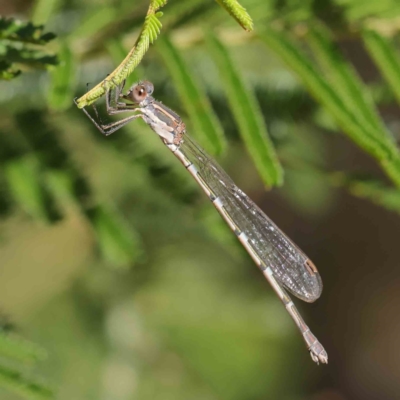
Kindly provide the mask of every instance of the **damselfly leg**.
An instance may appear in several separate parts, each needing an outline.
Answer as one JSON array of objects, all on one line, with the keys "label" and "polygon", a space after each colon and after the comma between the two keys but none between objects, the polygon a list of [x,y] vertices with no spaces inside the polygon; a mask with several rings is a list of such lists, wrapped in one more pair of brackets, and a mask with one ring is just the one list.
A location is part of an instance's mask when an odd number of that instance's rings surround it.
[{"label": "damselfly leg", "polygon": [[[94,113],[94,117],[83,107],[83,111],[103,135],[108,136],[121,128],[132,120],[142,117],[141,109],[135,104],[131,103],[121,102],[120,99],[123,98],[122,92],[125,85],[125,81],[113,90],[107,90],[106,95],[106,110],[108,115],[113,115],[128,112],[134,112],[138,113],[114,122],[104,124],[94,103],[92,107]],[[77,104],[75,98],[74,100],[75,104]]]}]

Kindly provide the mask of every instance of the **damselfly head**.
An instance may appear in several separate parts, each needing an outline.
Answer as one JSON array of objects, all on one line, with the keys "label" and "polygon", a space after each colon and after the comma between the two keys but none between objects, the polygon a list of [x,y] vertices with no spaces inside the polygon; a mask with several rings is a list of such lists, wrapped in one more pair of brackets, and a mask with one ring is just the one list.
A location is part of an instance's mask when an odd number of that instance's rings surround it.
[{"label": "damselfly head", "polygon": [[127,94],[122,96],[122,97],[131,101],[135,103],[140,103],[153,93],[154,89],[154,85],[149,81],[144,81],[133,85],[127,93]]}]

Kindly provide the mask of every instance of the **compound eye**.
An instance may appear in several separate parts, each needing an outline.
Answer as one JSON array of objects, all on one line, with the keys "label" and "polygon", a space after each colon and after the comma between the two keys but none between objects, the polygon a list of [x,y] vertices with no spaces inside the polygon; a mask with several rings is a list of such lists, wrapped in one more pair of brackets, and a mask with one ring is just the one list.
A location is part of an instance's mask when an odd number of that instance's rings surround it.
[{"label": "compound eye", "polygon": [[142,102],[147,96],[148,94],[146,88],[143,84],[140,84],[133,88],[131,95],[133,100],[138,103]]},{"label": "compound eye", "polygon": [[146,91],[148,95],[151,95],[153,93],[154,89],[154,85],[149,81],[145,81],[142,83],[145,88]]}]

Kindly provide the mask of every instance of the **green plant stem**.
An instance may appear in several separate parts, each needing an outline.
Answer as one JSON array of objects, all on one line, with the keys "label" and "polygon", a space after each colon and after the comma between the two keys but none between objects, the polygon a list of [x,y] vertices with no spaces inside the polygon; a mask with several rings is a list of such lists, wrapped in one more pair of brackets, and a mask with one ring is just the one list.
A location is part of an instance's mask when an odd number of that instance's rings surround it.
[{"label": "green plant stem", "polygon": [[121,84],[137,66],[140,63],[148,49],[150,44],[154,42],[160,32],[161,24],[158,18],[162,16],[162,12],[157,12],[160,8],[166,4],[167,0],[152,0],[147,13],[143,27],[135,44],[118,67],[101,82],[84,95],[77,100],[77,104],[78,108],[82,108],[91,104],[105,94],[107,90],[109,90]]}]

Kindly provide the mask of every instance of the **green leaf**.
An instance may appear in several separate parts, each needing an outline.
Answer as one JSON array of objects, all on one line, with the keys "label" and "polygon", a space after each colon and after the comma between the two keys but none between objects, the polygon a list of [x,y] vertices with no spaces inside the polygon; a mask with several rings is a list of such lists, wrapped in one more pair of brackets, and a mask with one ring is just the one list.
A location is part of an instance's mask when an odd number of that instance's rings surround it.
[{"label": "green leaf", "polygon": [[243,140],[248,151],[251,156],[260,175],[267,187],[281,185],[283,180],[283,172],[272,143],[269,137],[265,126],[260,108],[252,91],[247,88],[241,76],[234,66],[234,65],[227,50],[215,36],[209,34],[207,37],[207,44],[215,63],[219,68],[221,80],[225,89],[230,106],[237,123]]},{"label": "green leaf", "polygon": [[243,6],[236,0],[216,0],[219,5],[225,9],[226,9],[231,16],[247,31],[253,31],[253,23],[252,19]]},{"label": "green leaf", "polygon": [[34,7],[33,6],[32,21],[36,24],[45,24],[55,12],[61,4],[61,0],[36,0]]},{"label": "green leaf", "polygon": [[8,39],[17,42],[28,44],[42,45],[47,43],[55,38],[55,35],[51,33],[43,33],[44,28],[43,25],[36,25],[31,22],[25,22],[12,18],[0,17],[0,39]]},{"label": "green leaf", "polygon": [[[119,38],[117,39],[111,39],[106,43],[106,47],[111,57],[115,64],[119,64],[125,57],[128,51],[123,44],[122,40]],[[143,76],[143,72],[140,69],[140,65],[126,78],[126,87],[131,87],[133,83],[140,81],[140,77]]]},{"label": "green leaf", "polygon": [[391,140],[386,136],[378,135],[370,125],[362,124],[350,110],[346,106],[344,101],[330,84],[321,76],[320,72],[316,70],[309,60],[307,55],[298,50],[298,43],[294,43],[283,34],[269,30],[260,36],[263,41],[272,49],[281,56],[284,61],[297,73],[309,90],[315,97],[332,115],[347,135],[359,146],[378,160],[383,169],[396,185],[400,186],[400,159],[398,150]]},{"label": "green leaf", "polygon": [[63,169],[59,168],[55,169],[47,169],[44,174],[44,180],[46,187],[51,194],[55,201],[58,209],[71,209],[78,212],[83,212],[87,209],[87,204],[92,195],[89,185],[85,178],[78,173],[72,165],[65,165]]},{"label": "green leaf", "polygon": [[149,14],[150,12],[152,13],[156,12],[159,8],[163,7],[167,2],[167,0],[151,0],[150,6],[149,9]]},{"label": "green leaf", "polygon": [[359,21],[362,19],[369,17],[376,17],[381,14],[390,13],[391,16],[396,16],[393,9],[396,8],[396,0],[382,0],[378,1],[374,0],[336,0],[339,5],[344,6],[344,10],[347,18],[352,21]]},{"label": "green leaf", "polygon": [[202,22],[206,18],[212,15],[215,10],[215,5],[213,0],[181,0],[178,2],[170,2],[168,5],[168,13],[165,14],[163,20],[163,25],[166,31],[185,25],[187,26],[192,25],[198,22]]},{"label": "green leaf", "polygon": [[[10,80],[18,76],[20,73],[19,67],[22,65],[33,68],[45,68],[51,65],[56,65],[58,61],[56,56],[45,51],[43,45],[54,39],[55,35],[51,33],[43,33],[43,25],[35,25],[30,22],[22,22],[16,19],[0,17],[0,79]],[[17,66],[14,64],[21,64]]]},{"label": "green leaf", "polygon": [[92,36],[100,31],[108,25],[114,20],[118,17],[117,10],[115,7],[107,6],[98,8],[96,12],[90,11],[90,12],[86,19],[84,19],[74,31],[69,35],[69,39],[71,42]]},{"label": "green leaf", "polygon": [[11,63],[16,63],[25,65],[29,67],[38,68],[42,68],[46,67],[50,65],[57,65],[58,61],[56,56],[48,53],[35,46],[31,46],[12,41],[2,44],[0,51],[0,56],[7,62],[11,65]]},{"label": "green leaf", "polygon": [[390,188],[380,181],[368,178],[364,178],[348,176],[343,173],[339,172],[338,173],[332,174],[330,179],[332,184],[346,188],[353,196],[368,200],[377,205],[383,207],[388,210],[400,214],[400,190],[396,188]]},{"label": "green leaf", "polygon": [[157,45],[157,50],[161,55],[172,77],[183,104],[189,115],[193,125],[194,133],[209,151],[215,154],[220,154],[224,149],[226,144],[223,134],[222,128],[217,118],[205,93],[201,88],[201,86],[195,79],[177,48],[173,45],[169,39],[164,36],[159,41]]},{"label": "green leaf", "polygon": [[125,223],[121,216],[116,212],[102,206],[98,206],[86,212],[91,221],[97,237],[100,250],[106,260],[116,268],[128,268],[140,257],[142,253],[139,241],[139,237],[132,227]]},{"label": "green leaf", "polygon": [[157,13],[157,10],[165,4],[166,0],[152,0],[140,34],[133,47],[118,67],[101,82],[84,95],[77,100],[77,105],[79,109],[91,104],[105,94],[107,90],[111,89],[121,84],[132,72],[140,63],[148,49],[150,44],[154,42],[158,35],[162,25],[158,18],[161,17],[161,13]]},{"label": "green leaf", "polygon": [[33,343],[26,340],[14,334],[8,333],[0,333],[0,356],[6,357],[21,361],[25,363],[30,363],[35,362],[42,359],[46,357],[46,352],[41,348]]},{"label": "green leaf", "polygon": [[314,24],[310,27],[306,37],[307,43],[311,45],[314,54],[327,74],[327,78],[330,84],[349,110],[353,113],[354,117],[363,125],[367,124],[371,124],[371,132],[373,132],[378,136],[386,137],[391,140],[385,126],[376,109],[368,90],[362,82],[354,69],[349,62],[346,62],[338,50],[327,30],[318,24]]},{"label": "green leaf", "polygon": [[20,75],[21,71],[12,66],[13,65],[9,62],[3,60],[1,61],[0,62],[0,79],[5,80],[10,80]]},{"label": "green leaf", "polygon": [[375,32],[366,29],[362,34],[363,41],[369,53],[372,57],[379,68],[382,74],[388,83],[396,98],[399,105],[400,103],[400,56],[397,48],[390,40]]},{"label": "green leaf", "polygon": [[72,103],[71,100],[73,96],[74,88],[73,86],[75,81],[75,62],[73,54],[68,43],[63,43],[60,49],[59,56],[60,61],[58,66],[53,69],[51,73],[51,80],[50,89],[48,95],[48,103],[50,107],[55,110],[64,110],[70,107]]},{"label": "green leaf", "polygon": [[20,372],[4,366],[0,366],[0,387],[2,387],[29,400],[45,400],[54,398],[53,392],[48,388],[38,383],[32,381],[28,379]]},{"label": "green leaf", "polygon": [[31,158],[24,158],[8,162],[5,166],[4,171],[10,190],[16,202],[30,215],[37,219],[46,221],[48,220],[45,205],[43,188],[40,182],[38,174],[38,164]]}]

